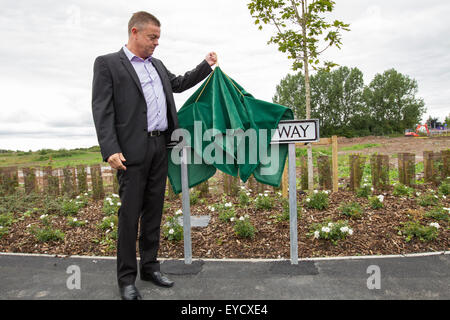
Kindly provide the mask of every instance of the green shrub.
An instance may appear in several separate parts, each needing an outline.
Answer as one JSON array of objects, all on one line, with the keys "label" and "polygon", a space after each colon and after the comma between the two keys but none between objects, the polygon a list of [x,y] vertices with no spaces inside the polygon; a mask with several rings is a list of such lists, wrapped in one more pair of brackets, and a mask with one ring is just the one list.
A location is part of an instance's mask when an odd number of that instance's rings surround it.
[{"label": "green shrub", "polygon": [[230,219],[236,216],[236,212],[233,206],[233,202],[227,202],[225,204],[224,202],[213,205],[214,210],[211,211],[216,211],[218,212],[218,216],[221,221],[226,222],[230,221]]},{"label": "green shrub", "polygon": [[36,238],[39,242],[60,241],[64,240],[65,235],[62,231],[58,229],[54,229],[49,226],[47,226],[43,228],[39,228],[33,227],[30,231]]},{"label": "green shrub", "polygon": [[421,195],[420,195],[418,199],[417,200],[418,204],[422,206],[435,206],[439,204],[439,198],[437,195],[430,193],[426,193]]},{"label": "green shrub", "polygon": [[88,221],[79,220],[75,217],[68,217],[67,220],[68,225],[72,227],[79,227],[84,226],[87,222]]},{"label": "green shrub", "polygon": [[269,210],[273,208],[274,204],[274,200],[271,196],[266,193],[262,194],[260,193],[255,199],[255,205],[258,210]]},{"label": "green shrub", "polygon": [[368,198],[370,194],[371,196],[372,188],[368,185],[364,185],[362,188],[358,189],[356,193],[357,197]]},{"label": "green shrub", "polygon": [[432,218],[438,220],[450,221],[450,216],[449,212],[450,210],[449,208],[437,207],[425,213],[425,217],[430,218]]},{"label": "green shrub", "polygon": [[348,216],[352,218],[361,218],[364,212],[364,211],[360,204],[356,202],[351,202],[341,205],[339,208],[340,213],[344,215]]},{"label": "green shrub", "polygon": [[450,179],[446,179],[448,180],[443,181],[439,187],[438,190],[441,195],[448,196],[450,192]]},{"label": "green shrub", "polygon": [[414,192],[413,188],[407,186],[402,184],[396,184],[395,186],[394,184],[393,195],[396,196],[404,196],[411,197],[414,193]]},{"label": "green shrub", "polygon": [[108,230],[109,229],[113,229],[113,230],[117,227],[118,223],[118,216],[116,215],[112,215],[114,216],[107,216],[103,218],[102,223],[101,221],[98,225],[98,228],[104,231]]},{"label": "green shrub", "polygon": [[379,195],[377,196],[369,197],[369,204],[372,209],[378,209],[383,208],[384,197],[383,195]]},{"label": "green shrub", "polygon": [[249,205],[251,201],[250,198],[250,193],[245,190],[241,190],[240,192],[239,190],[239,203],[241,206],[245,206]]},{"label": "green shrub", "polygon": [[[278,222],[283,221],[289,221],[290,219],[290,215],[289,200],[284,198],[281,198],[282,207],[283,207],[282,213],[279,214],[274,216]],[[298,202],[297,205],[297,219],[300,219],[301,217],[302,209],[300,204]]]},{"label": "green shrub", "polygon": [[105,198],[103,202],[103,206],[102,210],[105,215],[109,216],[116,215],[121,205],[120,199],[118,195],[116,194],[112,194],[112,195]]},{"label": "green shrub", "polygon": [[422,225],[417,221],[407,221],[409,222],[401,223],[403,227],[399,229],[399,234],[405,236],[407,242],[411,241],[415,237],[419,239],[419,240],[424,242],[427,241],[431,241],[437,238],[439,233],[438,229],[440,228],[430,225],[426,226]]},{"label": "green shrub", "polygon": [[328,193],[327,191],[320,191],[314,190],[314,193],[309,197],[305,199],[306,206],[311,209],[315,209],[322,210],[328,208],[329,204]]},{"label": "green shrub", "polygon": [[240,218],[236,220],[234,227],[235,234],[239,237],[244,238],[254,238],[256,232],[256,228],[253,226],[248,217],[249,216],[244,216],[246,217],[240,217]]},{"label": "green shrub", "polygon": [[80,206],[77,202],[72,199],[68,200],[63,200],[61,204],[61,211],[63,215],[68,216],[72,216],[77,214],[80,208]]},{"label": "green shrub", "polygon": [[353,235],[353,229],[348,226],[348,221],[341,221],[334,222],[329,222],[329,221],[312,225],[310,232],[307,235],[312,236],[316,239],[330,240],[334,244],[332,245],[337,245],[338,240],[344,239],[348,236]]},{"label": "green shrub", "polygon": [[190,205],[194,205],[198,203],[200,199],[200,197],[201,191],[197,190],[191,190],[190,193]]},{"label": "green shrub", "polygon": [[163,227],[163,236],[170,241],[179,241],[183,239],[183,226],[181,226],[178,220],[178,216],[180,216],[180,214],[176,214],[176,215],[168,217],[166,222]]},{"label": "green shrub", "polygon": [[5,226],[0,225],[0,238],[1,240],[4,236],[8,235],[9,231],[9,228]]},{"label": "green shrub", "polygon": [[0,226],[7,227],[11,226],[12,224],[16,222],[16,219],[14,219],[14,214],[12,213],[2,213],[4,214],[0,214]]}]

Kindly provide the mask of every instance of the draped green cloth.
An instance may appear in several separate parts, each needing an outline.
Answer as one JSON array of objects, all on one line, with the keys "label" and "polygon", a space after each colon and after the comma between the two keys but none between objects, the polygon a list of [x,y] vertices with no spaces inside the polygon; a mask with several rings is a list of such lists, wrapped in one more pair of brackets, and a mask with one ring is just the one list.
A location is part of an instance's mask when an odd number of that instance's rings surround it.
[{"label": "draped green cloth", "polygon": [[[189,152],[188,172],[189,188],[197,185],[207,180],[215,174],[217,169],[239,178],[245,183],[252,174],[258,182],[278,187],[280,184],[288,150],[286,145],[270,145],[270,140],[280,120],[289,120],[294,118],[292,110],[284,106],[256,99],[217,67],[198,89],[185,103],[178,112],[179,126],[187,131],[191,137],[184,141],[190,145]],[[175,193],[181,193],[181,167],[179,163],[180,148],[173,148],[169,154],[169,163],[168,174],[169,180]],[[258,134],[252,136],[253,131]]]}]

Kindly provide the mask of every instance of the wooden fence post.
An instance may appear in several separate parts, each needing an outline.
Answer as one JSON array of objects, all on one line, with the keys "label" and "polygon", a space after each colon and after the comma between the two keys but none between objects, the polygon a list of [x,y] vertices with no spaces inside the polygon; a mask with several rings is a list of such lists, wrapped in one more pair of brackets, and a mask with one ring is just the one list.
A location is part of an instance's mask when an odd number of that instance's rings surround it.
[{"label": "wooden fence post", "polygon": [[366,156],[364,156],[360,154],[352,154],[349,156],[350,172],[350,190],[355,191],[359,189],[361,184],[362,177],[364,172],[364,168],[366,160]]},{"label": "wooden fence post", "polygon": [[98,164],[90,167],[91,175],[93,198],[95,200],[99,200],[103,198],[104,197],[103,178],[102,180],[101,166]]},{"label": "wooden fence post", "polygon": [[443,150],[442,149],[441,154],[443,164],[442,173],[441,171],[442,178],[443,180],[448,179],[446,178],[450,176],[450,149],[446,149],[448,150]]},{"label": "wooden fence post", "polygon": [[12,194],[15,192],[19,185],[18,181],[18,171],[17,167],[6,167],[4,168],[0,168],[0,194],[5,194],[7,195]]},{"label": "wooden fence post", "polygon": [[76,194],[75,186],[73,183],[74,179],[75,171],[74,169],[67,166],[68,167],[63,168],[63,175],[62,192],[64,195],[70,197],[70,198],[74,198]]},{"label": "wooden fence post", "polygon": [[23,175],[24,179],[24,185],[25,193],[28,194],[33,193],[37,191],[36,178],[36,172],[35,168],[31,168],[27,167],[29,168],[22,168]]},{"label": "wooden fence post", "polygon": [[389,184],[389,159],[388,155],[383,155],[373,154],[370,159],[371,171],[371,175],[373,188],[377,190],[381,189],[382,190],[386,189]]},{"label": "wooden fence post", "polygon": [[78,165],[76,169],[77,173],[77,179],[78,185],[77,183],[78,189],[78,193],[83,194],[81,193],[85,193],[88,191],[87,176],[87,170],[85,165]]},{"label": "wooden fence post", "polygon": [[331,190],[332,188],[332,175],[331,164],[329,156],[325,155],[321,156],[320,155],[317,159],[319,182],[320,187],[325,190]]},{"label": "wooden fence post", "polygon": [[409,186],[414,186],[415,184],[415,154],[411,153],[399,153],[398,156],[398,162],[399,182],[402,184]]}]

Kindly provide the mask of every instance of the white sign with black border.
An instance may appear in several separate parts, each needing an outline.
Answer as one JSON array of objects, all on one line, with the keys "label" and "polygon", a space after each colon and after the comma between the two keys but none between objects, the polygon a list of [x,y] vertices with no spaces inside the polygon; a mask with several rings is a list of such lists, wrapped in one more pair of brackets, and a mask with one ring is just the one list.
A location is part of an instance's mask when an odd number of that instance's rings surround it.
[{"label": "white sign with black border", "polygon": [[303,142],[307,143],[319,141],[319,119],[310,119],[308,120],[288,120],[280,121],[276,130],[272,137],[271,142],[273,144],[283,144],[288,143]]}]

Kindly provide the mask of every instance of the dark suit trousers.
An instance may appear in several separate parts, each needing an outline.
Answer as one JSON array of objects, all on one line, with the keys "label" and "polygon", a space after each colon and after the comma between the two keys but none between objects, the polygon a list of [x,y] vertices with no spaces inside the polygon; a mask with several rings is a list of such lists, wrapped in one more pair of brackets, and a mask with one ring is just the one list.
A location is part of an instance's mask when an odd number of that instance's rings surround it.
[{"label": "dark suit trousers", "polygon": [[119,194],[122,204],[119,210],[117,249],[117,276],[119,286],[134,284],[137,274],[136,243],[138,231],[138,225],[140,225],[139,241],[140,267],[144,272],[159,271],[159,263],[156,258],[159,247],[160,229],[168,167],[168,156],[165,135],[147,137],[147,147],[144,162],[138,165],[128,165],[126,170],[118,170],[117,174],[119,185]]}]

